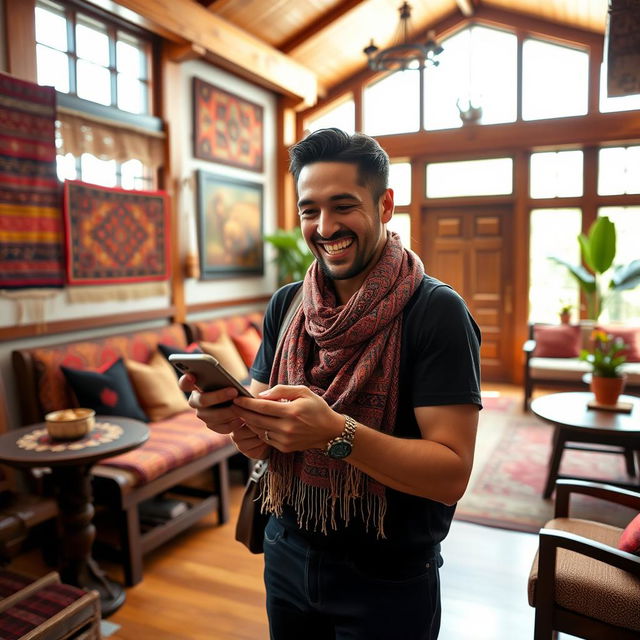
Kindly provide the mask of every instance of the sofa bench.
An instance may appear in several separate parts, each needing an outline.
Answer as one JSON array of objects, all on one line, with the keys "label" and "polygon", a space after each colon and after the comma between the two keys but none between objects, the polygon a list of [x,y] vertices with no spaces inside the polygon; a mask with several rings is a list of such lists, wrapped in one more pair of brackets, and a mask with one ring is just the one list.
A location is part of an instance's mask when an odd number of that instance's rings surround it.
[{"label": "sofa bench", "polygon": [[[523,344],[524,358],[524,410],[528,411],[534,388],[540,386],[569,389],[574,388],[584,388],[583,376],[591,371],[590,364],[579,359],[580,349],[589,349],[593,326],[585,325],[548,325],[540,323],[529,325],[529,339]],[[640,328],[622,325],[603,325],[598,327],[609,333],[622,337],[629,346],[628,359],[620,368],[627,375],[625,393],[640,394]]]},{"label": "sofa bench", "polygon": [[[167,384],[174,385],[183,401],[182,411],[149,422],[150,438],[144,445],[128,453],[104,460],[92,468],[94,499],[96,504],[107,509],[117,526],[116,557],[123,565],[126,585],[131,586],[142,580],[142,560],[144,555],[187,528],[205,515],[217,509],[219,524],[227,521],[229,505],[228,459],[238,452],[229,437],[207,430],[186,403],[186,399],[177,386],[176,372],[171,369],[172,379]],[[12,355],[23,424],[41,422],[47,412],[78,405],[62,367],[79,372],[104,370],[109,364],[120,359],[126,364],[129,376],[150,374],[139,370],[158,357],[159,345],[170,350],[187,350],[188,342],[185,327],[179,324],[172,324],[164,327],[138,332],[14,351]],[[144,502],[167,492],[181,495],[190,507],[183,513],[148,529],[141,527],[139,507]],[[195,475],[212,471],[213,488],[209,490],[186,485]]]}]

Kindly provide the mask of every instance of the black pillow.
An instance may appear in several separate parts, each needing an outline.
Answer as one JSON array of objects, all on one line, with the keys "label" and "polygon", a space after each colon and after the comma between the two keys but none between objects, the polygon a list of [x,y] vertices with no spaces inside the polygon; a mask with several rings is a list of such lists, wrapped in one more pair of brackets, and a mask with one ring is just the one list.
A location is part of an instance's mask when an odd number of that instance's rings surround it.
[{"label": "black pillow", "polygon": [[80,406],[94,409],[96,414],[128,417],[137,420],[148,422],[148,418],[140,406],[127,373],[123,360],[119,358],[104,371],[79,370],[61,366],[64,375],[75,394]]}]

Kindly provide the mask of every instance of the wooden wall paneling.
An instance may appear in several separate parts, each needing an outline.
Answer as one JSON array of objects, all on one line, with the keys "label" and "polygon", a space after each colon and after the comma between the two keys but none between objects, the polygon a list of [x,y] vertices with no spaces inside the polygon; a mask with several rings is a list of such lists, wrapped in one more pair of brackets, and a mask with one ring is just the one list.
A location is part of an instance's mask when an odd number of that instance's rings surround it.
[{"label": "wooden wall paneling", "polygon": [[355,132],[362,132],[364,125],[363,100],[363,96],[364,90],[363,86],[358,86],[353,89],[352,94],[354,102],[355,124]]},{"label": "wooden wall paneling", "polygon": [[35,41],[35,0],[5,0],[5,28],[7,36],[6,49],[6,61],[8,73],[24,80],[37,82],[37,75]]},{"label": "wooden wall paneling", "polygon": [[258,296],[236,299],[232,301],[215,301],[203,303],[199,303],[188,305],[187,312],[190,315],[194,313],[204,312],[224,309],[230,306],[235,306],[255,305],[266,306],[272,295],[265,295],[263,296]]},{"label": "wooden wall paneling", "polygon": [[530,223],[529,218],[529,165],[530,153],[523,150],[514,154],[514,195],[513,218],[513,245],[512,249],[513,271],[513,337],[511,350],[514,355],[512,363],[511,380],[519,384],[523,384],[524,374],[523,370],[524,362],[522,347],[528,336],[529,246]]},{"label": "wooden wall paneling", "polygon": [[161,62],[160,85],[157,89],[160,95],[157,103],[161,106],[161,116],[166,124],[167,132],[165,139],[165,163],[162,174],[163,188],[169,193],[171,204],[171,276],[170,280],[171,290],[171,300],[175,310],[175,321],[183,323],[186,319],[186,310],[184,281],[185,275],[185,254],[182,240],[184,231],[180,226],[187,213],[183,211],[182,184],[183,163],[182,146],[184,135],[182,124],[187,120],[188,116],[185,112],[185,101],[174,98],[181,85],[182,77],[180,65],[172,61],[169,46],[166,42],[162,48],[160,58]]},{"label": "wooden wall paneling", "polygon": [[297,141],[297,127],[296,115],[293,109],[292,101],[279,95],[276,107],[276,160],[277,164],[276,177],[277,218],[276,223],[278,228],[291,229],[298,225],[295,187],[293,179],[288,170],[289,161],[288,148]]},{"label": "wooden wall paneling", "polygon": [[425,164],[422,160],[413,159],[411,163],[411,199],[409,211],[410,215],[410,221],[412,249],[424,262],[424,256],[425,246],[423,242],[423,237],[424,231],[423,226],[424,222],[422,212],[426,192],[425,169]]},{"label": "wooden wall paneling", "polygon": [[589,78],[588,101],[588,109],[589,113],[599,113],[600,91],[600,77],[601,67],[603,60],[603,39],[593,44],[590,49],[589,62]]}]

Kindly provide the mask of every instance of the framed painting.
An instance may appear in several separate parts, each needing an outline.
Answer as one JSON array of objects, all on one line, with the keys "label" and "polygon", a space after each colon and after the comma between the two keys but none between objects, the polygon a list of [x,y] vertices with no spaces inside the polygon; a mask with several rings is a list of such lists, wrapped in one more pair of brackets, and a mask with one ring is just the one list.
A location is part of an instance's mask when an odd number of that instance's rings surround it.
[{"label": "framed painting", "polygon": [[198,231],[201,279],[211,279],[223,276],[231,276],[247,274],[262,274],[264,270],[264,246],[262,230],[263,222],[263,186],[260,184],[217,175],[203,171],[197,171],[198,195]]},{"label": "framed painting", "polygon": [[194,77],[193,84],[194,126],[194,156],[204,160],[221,163],[259,172],[263,171],[263,107],[246,100]]}]

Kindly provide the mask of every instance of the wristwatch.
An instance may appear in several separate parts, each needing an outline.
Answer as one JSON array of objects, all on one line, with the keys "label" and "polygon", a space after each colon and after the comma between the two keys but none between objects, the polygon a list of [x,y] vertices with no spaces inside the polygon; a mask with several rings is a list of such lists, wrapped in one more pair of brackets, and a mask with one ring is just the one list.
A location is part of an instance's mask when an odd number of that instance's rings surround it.
[{"label": "wristwatch", "polygon": [[335,459],[343,459],[347,457],[351,454],[353,448],[353,444],[357,423],[352,417],[345,415],[345,426],[343,432],[338,436],[327,443],[326,451],[325,452],[328,457]]}]

